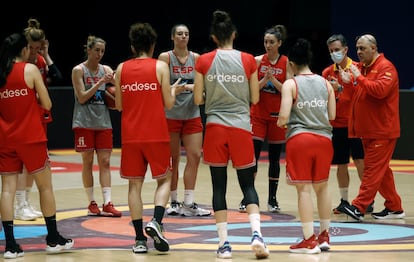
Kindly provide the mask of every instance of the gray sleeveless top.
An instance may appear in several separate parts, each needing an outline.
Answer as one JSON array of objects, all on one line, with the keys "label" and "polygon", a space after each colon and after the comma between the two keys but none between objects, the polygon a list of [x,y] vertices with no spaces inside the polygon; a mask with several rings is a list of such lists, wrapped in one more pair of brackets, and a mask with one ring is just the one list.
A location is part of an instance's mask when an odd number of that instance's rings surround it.
[{"label": "gray sleeveless top", "polygon": [[298,75],[294,77],[297,87],[297,99],[293,104],[288,124],[288,129],[286,135],[287,139],[295,135],[306,132],[321,135],[331,139],[332,135],[332,128],[329,120],[327,107],[328,99],[328,89],[324,78],[315,74],[305,74],[301,75]]},{"label": "gray sleeveless top", "polygon": [[[192,119],[200,116],[200,110],[198,106],[194,104],[193,91],[186,90],[176,96],[175,104],[174,104],[173,108],[169,110],[165,109],[167,119],[176,119],[183,120]],[[168,51],[169,56],[170,80],[172,85],[178,78],[182,78],[182,82],[184,81],[188,84],[193,84],[194,82],[195,62],[194,53],[190,51],[188,55],[188,59],[184,65],[180,62],[172,51]]]},{"label": "gray sleeveless top", "polygon": [[217,49],[217,52],[207,73],[204,77],[205,93],[205,110],[207,117],[206,124],[215,123],[243,129],[251,132],[250,117],[250,96],[249,81],[245,73],[241,57],[241,52],[237,50],[223,50]]},{"label": "gray sleeveless top", "polygon": [[[112,129],[111,118],[107,107],[104,102],[105,88],[105,83],[99,87],[94,96],[93,96],[84,104],[80,104],[75,95],[73,115],[72,128],[104,129]],[[84,73],[83,76],[84,85],[86,90],[90,89],[100,78],[104,77],[105,73],[104,67],[100,63],[97,74],[93,74],[82,62],[81,66]]]}]

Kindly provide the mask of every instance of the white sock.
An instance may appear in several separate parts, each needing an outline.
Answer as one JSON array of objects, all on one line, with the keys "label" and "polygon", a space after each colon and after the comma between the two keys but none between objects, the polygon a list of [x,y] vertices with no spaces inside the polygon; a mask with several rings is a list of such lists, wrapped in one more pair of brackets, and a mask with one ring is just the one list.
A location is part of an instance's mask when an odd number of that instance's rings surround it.
[{"label": "white sock", "polygon": [[107,205],[111,200],[111,187],[104,187],[103,186],[102,191],[104,202],[104,204]]},{"label": "white sock", "polygon": [[263,236],[261,234],[261,227],[260,214],[256,213],[254,214],[249,214],[249,219],[251,227],[252,233],[256,231],[258,232],[259,236]]},{"label": "white sock", "polygon": [[89,202],[88,205],[91,201],[95,201],[94,196],[94,188],[92,187],[87,187],[89,188],[85,188],[85,191]]},{"label": "white sock", "polygon": [[346,201],[348,201],[348,187],[344,187],[346,188],[339,188],[339,192],[342,199]]},{"label": "white sock", "polygon": [[17,190],[15,194],[16,202],[16,206],[20,206],[23,205],[26,200],[26,191],[24,190]]},{"label": "white sock", "polygon": [[304,239],[309,239],[314,233],[314,231],[313,222],[305,222],[307,223],[302,223],[302,229],[304,237]]},{"label": "white sock", "polygon": [[331,219],[321,219],[320,222],[320,229],[319,234],[326,230],[329,232],[330,220]]},{"label": "white sock", "polygon": [[193,204],[194,200],[194,190],[184,190],[184,204],[188,206],[192,204]]},{"label": "white sock", "polygon": [[221,247],[228,238],[227,226],[227,222],[222,222],[220,223],[216,223],[218,235],[219,237],[219,246]]}]

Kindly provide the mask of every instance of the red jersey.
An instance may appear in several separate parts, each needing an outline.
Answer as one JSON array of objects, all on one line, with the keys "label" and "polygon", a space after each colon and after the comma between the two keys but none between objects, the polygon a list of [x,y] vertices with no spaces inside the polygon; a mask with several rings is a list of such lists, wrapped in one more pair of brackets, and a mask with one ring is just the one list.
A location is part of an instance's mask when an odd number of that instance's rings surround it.
[{"label": "red jersey", "polygon": [[122,95],[122,104],[121,127],[122,144],[128,143],[145,142],[151,142],[170,141],[162,94],[161,86],[156,75],[156,66],[157,60],[152,58],[147,58],[143,59],[131,59],[124,62],[122,68],[120,75],[120,84]]},{"label": "red jersey", "polygon": [[12,146],[18,144],[24,144],[42,142],[47,141],[45,132],[41,122],[41,117],[39,109],[39,105],[37,100],[36,91],[32,88],[28,87],[24,78],[24,69],[27,62],[16,62],[13,66],[12,70],[7,78],[6,85],[0,88],[0,128],[3,134],[0,138],[4,140],[0,142],[1,146]]},{"label": "red jersey", "polygon": [[394,65],[381,53],[374,62],[367,66],[359,64],[361,74],[356,80],[357,84],[355,94],[352,101],[349,125],[349,137],[359,137],[367,139],[391,139],[398,138],[400,134],[399,101],[399,80],[397,71]]},{"label": "red jersey", "polygon": [[[352,81],[346,85],[339,76],[339,70],[336,64],[332,64],[323,70],[322,76],[329,81],[332,79],[337,79],[339,83],[342,87],[342,91],[335,91],[336,101],[336,117],[334,120],[330,121],[332,126],[337,128],[346,127],[348,126],[349,117],[352,97],[354,94],[355,88]],[[355,62],[350,58],[348,56],[347,64],[344,70],[348,70],[351,64],[357,65],[357,62]]]},{"label": "red jersey", "polygon": [[[258,103],[251,106],[251,115],[260,118],[271,120],[276,116],[279,111],[281,102],[281,95],[274,85],[269,81],[260,91],[260,99]],[[271,64],[268,58],[268,54],[264,54],[260,63],[258,67],[258,77],[259,81],[263,78],[267,70],[270,68],[274,77],[281,83],[285,82],[286,78],[288,57],[284,55],[280,55],[278,60],[275,64]]]}]

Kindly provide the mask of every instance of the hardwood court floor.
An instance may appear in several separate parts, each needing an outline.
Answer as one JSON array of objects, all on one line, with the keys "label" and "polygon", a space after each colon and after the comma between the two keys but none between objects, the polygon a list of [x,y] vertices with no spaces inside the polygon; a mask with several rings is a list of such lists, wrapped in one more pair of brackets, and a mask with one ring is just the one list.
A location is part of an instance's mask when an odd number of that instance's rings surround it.
[{"label": "hardwood court floor", "polygon": [[[62,254],[48,255],[44,252],[44,235],[28,236],[18,240],[25,250],[25,256],[11,261],[85,262],[106,261],[222,261],[214,256],[218,241],[213,217],[201,218],[175,217],[165,216],[164,223],[171,250],[167,253],[160,254],[153,249],[151,240],[148,241],[149,249],[148,254],[135,254],[131,251],[134,235],[130,222],[127,204],[127,181],[119,178],[119,150],[115,151],[111,159],[112,173],[112,198],[115,206],[123,212],[123,218],[86,217],[87,200],[82,186],[80,169],[81,160],[79,155],[69,150],[51,150],[54,189],[56,197],[58,225],[62,235],[75,239],[74,249]],[[343,262],[352,260],[359,261],[414,261],[414,193],[412,189],[414,182],[414,161],[401,161],[393,160],[393,166],[398,191],[402,197],[406,218],[401,220],[378,221],[366,215],[364,223],[355,223],[344,215],[332,215],[331,251],[314,255],[292,254],[287,251],[291,241],[301,238],[301,231],[297,216],[296,190],[285,183],[285,164],[281,165],[281,181],[279,185],[278,198],[282,214],[269,214],[266,210],[267,186],[267,165],[265,161],[260,163],[256,186],[259,193],[262,215],[262,231],[271,253],[267,261],[326,261]],[[237,183],[236,174],[230,165],[227,197],[229,210],[229,235],[232,239],[233,258],[224,261],[251,261],[256,259],[250,250],[249,241],[250,236],[247,215],[238,213],[237,209],[242,195]],[[208,166],[200,164],[195,197],[198,204],[211,210],[211,184]],[[148,172],[143,191],[143,202],[147,204],[144,213],[144,221],[148,222],[152,213],[152,202],[155,183]],[[332,198],[332,207],[336,206],[340,200],[336,179],[336,168],[332,167],[330,183]],[[44,228],[43,218],[32,222],[15,221],[16,231],[24,229],[35,229]],[[350,168],[351,176],[350,198],[358,193],[359,182],[354,168]],[[95,170],[95,197],[98,203],[102,203],[102,196],[98,182],[98,174]],[[383,198],[378,195],[375,202],[375,211],[383,210]],[[182,178],[179,182],[179,197],[182,201],[183,191]],[[33,204],[39,203],[35,189],[32,195]],[[4,240],[0,240],[0,249],[4,250]],[[183,156],[180,169],[183,169],[185,161]],[[315,221],[315,230],[319,229]]]}]

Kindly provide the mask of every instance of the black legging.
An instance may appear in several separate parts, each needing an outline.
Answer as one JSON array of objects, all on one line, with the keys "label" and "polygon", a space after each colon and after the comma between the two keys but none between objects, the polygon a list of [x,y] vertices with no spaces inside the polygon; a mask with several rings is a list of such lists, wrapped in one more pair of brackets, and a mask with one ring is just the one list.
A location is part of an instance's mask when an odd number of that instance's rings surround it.
[{"label": "black legging", "polygon": [[[210,167],[211,177],[212,181],[213,191],[213,195],[212,202],[214,211],[227,210],[226,196],[227,184],[227,167]],[[237,174],[239,185],[243,193],[244,199],[246,206],[253,203],[259,205],[259,201],[257,193],[254,186],[254,167],[245,169],[237,170]]]},{"label": "black legging", "polygon": [[[268,203],[275,203],[276,199],[276,193],[278,188],[278,184],[280,175],[280,157],[282,148],[282,144],[268,144],[268,156],[269,162],[268,177],[269,181],[268,188]],[[256,160],[256,165],[254,169],[257,174],[258,166],[258,161],[260,157],[261,148],[262,148],[263,141],[255,139],[253,140]],[[244,199],[242,202],[244,203]]]},{"label": "black legging", "polygon": [[[268,177],[270,178],[274,178],[279,179],[280,173],[280,157],[282,148],[282,144],[268,144],[268,154],[269,164]],[[257,172],[258,167],[257,163],[260,158],[260,154],[262,147],[263,141],[255,139],[253,141],[254,145],[256,164],[254,171]]]}]

